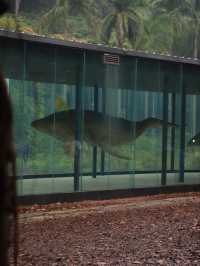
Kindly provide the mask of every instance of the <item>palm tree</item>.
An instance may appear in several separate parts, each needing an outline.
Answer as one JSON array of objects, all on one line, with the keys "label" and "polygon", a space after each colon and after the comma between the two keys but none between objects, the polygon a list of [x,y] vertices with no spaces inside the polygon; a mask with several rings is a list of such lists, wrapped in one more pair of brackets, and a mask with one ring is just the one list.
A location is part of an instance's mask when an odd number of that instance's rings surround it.
[{"label": "palm tree", "polygon": [[169,22],[167,18],[163,16],[155,16],[150,13],[149,18],[144,20],[144,28],[146,29],[143,35],[142,36],[141,44],[141,48],[147,51],[153,52],[164,53],[169,53],[170,50],[171,52],[171,48],[173,41],[173,33],[169,24]]},{"label": "palm tree", "polygon": [[73,21],[82,21],[83,24],[85,24],[85,29],[87,29],[88,35],[90,35],[96,38],[98,36],[100,21],[100,11],[98,8],[97,2],[93,0],[68,0],[68,12]]},{"label": "palm tree", "polygon": [[[87,31],[87,37],[90,36],[95,37],[99,34],[97,29],[99,25],[98,21],[97,8],[96,1],[92,0],[57,0],[55,5],[48,12],[43,15],[38,24],[37,28],[40,33],[50,35],[51,37],[55,37],[61,39],[71,38],[71,37],[75,38],[79,36],[78,38],[85,38],[84,33],[85,35]],[[81,29],[84,29],[82,33]]]},{"label": "palm tree", "polygon": [[152,6],[152,13],[153,21],[152,19],[153,25],[152,30],[156,29],[157,25],[161,25],[160,30],[161,32],[165,31],[166,36],[167,34],[167,39],[169,40],[167,49],[169,50],[170,54],[177,54],[177,47],[176,43],[180,36],[183,32],[184,26],[183,24],[184,20],[182,14],[181,14],[179,9],[184,0],[172,0],[174,1],[168,0],[154,0]]},{"label": "palm tree", "polygon": [[53,33],[54,34],[58,34],[62,33],[67,34],[69,31],[68,22],[67,24],[68,8],[68,1],[66,0],[57,0],[56,3],[53,8],[51,8],[48,12],[43,15],[39,21],[38,26],[38,31],[41,33],[49,34]]},{"label": "palm tree", "polygon": [[189,0],[191,1],[187,1],[187,9],[185,10],[186,14],[185,15],[190,19],[191,29],[193,29],[193,57],[196,58],[198,57],[199,44],[200,32],[200,1],[198,0]]},{"label": "palm tree", "polygon": [[111,2],[113,7],[111,13],[106,16],[103,23],[101,35],[104,42],[108,43],[113,33],[116,35],[116,40],[117,46],[122,47],[125,41],[126,40],[135,44],[138,37],[141,32],[142,26],[142,20],[139,12],[139,8],[143,2],[142,0],[141,1],[123,0],[112,0]]},{"label": "palm tree", "polygon": [[[155,9],[155,13],[161,17],[168,19],[169,23],[170,23],[173,34],[173,40],[171,50],[173,54],[176,50],[176,41],[181,35],[183,39],[186,34],[190,39],[192,34],[193,49],[192,56],[196,58],[198,57],[198,52],[199,46],[198,44],[200,36],[200,0],[156,0],[152,2]],[[186,43],[185,49],[188,49],[188,44]]]},{"label": "palm tree", "polygon": [[70,15],[75,16],[81,14],[88,15],[89,10],[91,6],[94,1],[88,0],[68,0],[69,11]]}]

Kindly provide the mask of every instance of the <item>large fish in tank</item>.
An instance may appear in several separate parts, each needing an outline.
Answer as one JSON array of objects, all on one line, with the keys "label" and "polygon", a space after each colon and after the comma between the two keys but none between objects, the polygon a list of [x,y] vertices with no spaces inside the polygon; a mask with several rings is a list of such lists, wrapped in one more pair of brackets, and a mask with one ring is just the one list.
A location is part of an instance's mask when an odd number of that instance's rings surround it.
[{"label": "large fish in tank", "polygon": [[[123,154],[118,150],[116,150],[119,146],[127,144],[131,144],[136,139],[148,128],[155,128],[163,126],[163,121],[159,119],[151,117],[145,119],[140,121],[134,122],[123,118],[119,118],[93,111],[85,110],[83,116],[83,123],[82,140],[88,144],[99,147],[104,151],[112,155],[122,159],[130,160],[130,157]],[[80,146],[80,143],[76,143],[75,140],[76,114],[76,110],[72,109],[53,113],[43,118],[36,120],[31,123],[31,126],[39,131],[55,138],[63,142],[65,151],[70,154],[74,151],[74,144]],[[168,126],[177,126],[172,123],[168,123]]]}]

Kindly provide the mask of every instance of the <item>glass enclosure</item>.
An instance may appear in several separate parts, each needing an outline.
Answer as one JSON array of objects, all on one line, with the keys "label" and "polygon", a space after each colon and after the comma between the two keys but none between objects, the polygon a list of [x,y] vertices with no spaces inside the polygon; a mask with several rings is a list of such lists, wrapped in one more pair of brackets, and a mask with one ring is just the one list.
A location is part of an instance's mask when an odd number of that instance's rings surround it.
[{"label": "glass enclosure", "polygon": [[6,78],[14,110],[14,132],[17,155],[17,186],[19,195],[25,195],[74,192],[79,191],[91,191],[172,185],[183,183],[200,183],[199,173],[200,167],[200,140],[198,136],[200,129],[198,114],[200,110],[199,94],[200,90],[200,66],[178,62],[173,62],[136,56],[130,56],[117,53],[113,48],[110,53],[87,48],[83,49],[45,42],[22,40],[5,37],[1,37],[0,46],[0,64]]}]

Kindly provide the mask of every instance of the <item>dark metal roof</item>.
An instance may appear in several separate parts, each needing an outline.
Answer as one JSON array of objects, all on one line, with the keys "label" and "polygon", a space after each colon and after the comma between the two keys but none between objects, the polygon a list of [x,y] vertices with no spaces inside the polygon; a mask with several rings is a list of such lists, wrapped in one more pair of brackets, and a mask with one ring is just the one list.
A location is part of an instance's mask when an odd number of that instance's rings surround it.
[{"label": "dark metal roof", "polygon": [[170,55],[154,53],[151,53],[143,51],[138,51],[121,48],[113,47],[106,46],[101,44],[93,44],[81,42],[74,41],[60,40],[46,37],[46,36],[37,35],[33,35],[21,32],[8,31],[3,29],[0,29],[0,38],[3,37],[11,38],[21,40],[27,41],[47,44],[52,45],[66,47],[79,49],[93,51],[108,53],[111,53],[120,55],[137,57],[157,60],[168,61],[178,63],[183,63],[196,65],[200,65],[200,60],[195,58],[191,58],[174,56]]}]

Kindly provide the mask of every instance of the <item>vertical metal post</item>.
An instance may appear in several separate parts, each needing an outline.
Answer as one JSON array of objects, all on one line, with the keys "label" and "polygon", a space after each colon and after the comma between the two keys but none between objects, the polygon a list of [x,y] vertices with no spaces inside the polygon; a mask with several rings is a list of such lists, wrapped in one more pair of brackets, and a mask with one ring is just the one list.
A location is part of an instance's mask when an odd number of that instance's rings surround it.
[{"label": "vertical metal post", "polygon": [[[97,172],[97,146],[94,146],[93,148],[93,152],[92,167],[92,177],[95,178],[96,178]],[[99,95],[98,87],[96,84],[94,87],[94,111],[97,112],[98,112],[98,93]]]},{"label": "vertical metal post", "polygon": [[167,145],[168,127],[167,123],[168,121],[168,95],[167,80],[168,79],[164,78],[163,91],[163,119],[162,136],[162,167],[161,180],[161,184],[162,186],[166,185],[167,169]]},{"label": "vertical metal post", "polygon": [[196,95],[193,95],[192,98],[192,110],[193,118],[192,129],[193,135],[195,135],[197,131],[197,119],[198,115],[197,108],[197,100]]},{"label": "vertical metal post", "polygon": [[180,150],[179,163],[179,167],[180,171],[179,174],[179,182],[184,182],[184,177],[185,159],[185,129],[186,111],[186,96],[185,87],[183,83],[183,65],[181,65],[180,83],[181,99],[181,124],[180,131],[181,129],[180,138]]},{"label": "vertical metal post", "polygon": [[[102,113],[105,114],[106,108],[106,97],[105,88],[102,88]],[[105,169],[105,153],[102,149],[101,154],[101,175],[104,175]]]},{"label": "vertical metal post", "polygon": [[[135,66],[133,75],[132,75],[134,78],[133,85],[134,83],[134,89],[133,96],[134,96],[132,108],[133,116],[133,121],[136,121],[137,119],[136,109],[137,103],[137,97],[138,97],[136,92],[138,88],[137,89],[138,83],[138,66],[139,62],[137,57],[135,60]],[[136,159],[137,161],[136,152],[136,144],[134,140],[133,153],[133,159],[133,173],[135,176],[136,166]],[[133,134],[133,138],[136,139],[136,123],[134,123]],[[135,179],[134,179],[133,180],[133,186],[135,186]],[[133,179],[134,177],[133,175]]]},{"label": "vertical metal post", "polygon": [[[174,163],[175,157],[175,134],[176,128],[174,127],[172,127],[171,132],[171,168],[172,172],[174,170],[175,162]],[[172,123],[175,123],[176,111],[175,107],[176,103],[176,94],[174,93],[172,93]]]},{"label": "vertical metal post", "polygon": [[[22,59],[23,67],[23,78],[22,83],[23,81],[22,88],[22,93],[20,93],[20,113],[23,118],[22,124],[23,126],[23,128],[25,128],[24,118],[25,110],[25,82],[27,78],[27,58],[28,60],[27,50],[28,46],[26,42],[23,42],[23,61]],[[20,162],[21,169],[20,170],[20,177],[21,181],[25,178],[23,177],[24,173],[24,166],[23,159],[21,159]],[[24,130],[21,133],[21,137],[23,140],[23,142],[27,141],[24,139],[27,137],[24,131]],[[20,193],[23,193],[23,182],[20,182]],[[35,138],[35,135],[34,136]]]},{"label": "vertical metal post", "polygon": [[74,164],[74,191],[78,191],[79,189],[80,180],[79,180],[81,173],[81,150],[82,136],[83,110],[82,91],[82,67],[78,67],[77,69],[76,78],[76,90],[75,109],[76,113],[75,120],[75,145]]}]

